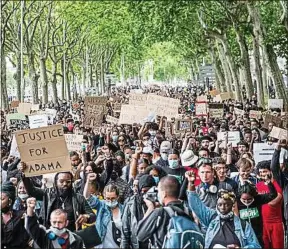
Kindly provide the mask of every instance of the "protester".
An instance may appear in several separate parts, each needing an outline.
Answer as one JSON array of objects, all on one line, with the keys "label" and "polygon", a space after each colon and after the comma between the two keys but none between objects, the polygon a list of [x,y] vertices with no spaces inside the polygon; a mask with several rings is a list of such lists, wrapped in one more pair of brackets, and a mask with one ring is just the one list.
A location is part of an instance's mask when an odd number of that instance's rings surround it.
[{"label": "protester", "polygon": [[69,222],[67,218],[68,214],[62,209],[55,209],[50,215],[50,221],[51,225],[49,229],[47,230],[37,222],[37,217],[34,212],[34,209],[36,205],[36,198],[27,198],[27,214],[25,222],[25,226],[28,232],[39,247],[44,249],[61,248],[74,249],[83,248],[83,242],[81,238],[77,235],[71,232],[67,227]]}]

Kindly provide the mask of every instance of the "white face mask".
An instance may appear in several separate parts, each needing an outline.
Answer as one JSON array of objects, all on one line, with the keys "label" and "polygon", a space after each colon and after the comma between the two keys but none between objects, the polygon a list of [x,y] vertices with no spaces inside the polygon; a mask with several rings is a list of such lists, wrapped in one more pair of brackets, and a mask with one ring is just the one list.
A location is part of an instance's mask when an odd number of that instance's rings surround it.
[{"label": "white face mask", "polygon": [[243,200],[244,199],[240,198],[241,203],[245,205],[247,207],[248,207],[254,202],[254,198],[250,201],[252,202],[247,203],[246,200],[244,203]]},{"label": "white face mask", "polygon": [[66,232],[67,231],[66,228],[59,229],[51,226],[49,230],[53,232],[55,235],[60,236]]},{"label": "white face mask", "polygon": [[105,200],[105,204],[112,209],[116,208],[118,204],[118,201],[117,200],[113,201],[109,201]]},{"label": "white face mask", "polygon": [[149,134],[152,136],[156,136],[157,131],[153,130],[149,130]]},{"label": "white face mask", "polygon": [[160,154],[162,159],[165,161],[169,160],[168,159],[168,154],[166,153],[162,153]]},{"label": "white face mask", "polygon": [[80,173],[80,178],[83,179],[84,179],[84,172],[82,170]]},{"label": "white face mask", "polygon": [[20,199],[24,201],[28,199],[29,195],[27,194],[18,194],[18,196]]}]

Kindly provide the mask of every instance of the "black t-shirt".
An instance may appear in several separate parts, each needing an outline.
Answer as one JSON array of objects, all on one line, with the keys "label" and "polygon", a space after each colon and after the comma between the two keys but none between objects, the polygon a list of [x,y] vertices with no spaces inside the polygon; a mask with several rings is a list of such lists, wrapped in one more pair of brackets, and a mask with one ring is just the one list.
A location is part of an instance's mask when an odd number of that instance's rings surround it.
[{"label": "black t-shirt", "polygon": [[225,248],[229,245],[234,244],[239,246],[240,247],[241,245],[239,240],[236,234],[235,233],[234,218],[232,217],[231,219],[225,220],[220,220],[220,228],[216,235],[214,237],[211,243],[210,248],[213,248],[216,244],[221,245],[225,247]]},{"label": "black t-shirt", "polygon": [[169,167],[167,167],[165,168],[162,169],[168,174],[166,175],[175,176],[181,185],[185,178],[185,172],[186,172],[185,168],[181,167],[180,168],[172,169]]}]

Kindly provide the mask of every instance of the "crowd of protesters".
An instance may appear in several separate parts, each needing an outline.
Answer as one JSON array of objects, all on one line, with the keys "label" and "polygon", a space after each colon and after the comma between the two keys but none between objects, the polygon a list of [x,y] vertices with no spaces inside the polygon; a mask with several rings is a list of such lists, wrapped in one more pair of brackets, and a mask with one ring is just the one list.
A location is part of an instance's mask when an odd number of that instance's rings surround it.
[{"label": "crowd of protesters", "polygon": [[[57,111],[52,124],[62,124],[65,133],[83,135],[83,142],[77,151],[70,151],[71,171],[54,174],[29,177],[25,177],[26,162],[10,154],[13,135],[13,130],[6,121],[6,117],[11,111],[1,110],[1,248],[29,249],[34,248],[150,248],[284,248],[287,237],[288,215],[288,139],[271,137],[270,132],[276,123],[272,121],[264,129],[264,113],[269,113],[284,122],[287,117],[278,109],[265,109],[258,107],[256,97],[240,102],[230,99],[223,101],[223,116],[215,118],[210,115],[196,116],[196,104],[198,96],[206,96],[209,104],[214,102],[209,90],[197,86],[181,87],[165,87],[153,86],[142,89],[142,94],[151,93],[179,99],[178,116],[170,120],[163,116],[145,122],[141,120],[133,124],[113,124],[106,122],[105,115],[102,124],[98,127],[86,127],[82,124],[85,117],[84,97],[75,102],[62,100],[57,103],[40,104],[41,111],[49,108]],[[114,104],[129,104],[130,87],[111,88],[110,96],[107,95],[106,114],[118,118],[120,113],[114,110]],[[255,163],[253,147],[257,143],[275,144],[272,158]],[[182,119],[192,121],[191,129],[175,134],[176,121],[180,115]],[[228,137],[229,131],[239,131],[240,139],[236,145],[232,145]],[[261,111],[263,115],[256,118],[249,117],[249,110]],[[220,141],[217,132],[225,132],[225,136]],[[170,124],[169,135],[164,124],[168,120]],[[234,110],[243,110],[241,115]]]}]

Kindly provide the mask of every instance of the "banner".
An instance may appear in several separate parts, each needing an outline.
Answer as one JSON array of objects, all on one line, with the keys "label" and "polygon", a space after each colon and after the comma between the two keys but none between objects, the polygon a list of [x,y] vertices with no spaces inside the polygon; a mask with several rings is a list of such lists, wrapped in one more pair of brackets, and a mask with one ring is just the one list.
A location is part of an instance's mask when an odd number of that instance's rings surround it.
[{"label": "banner", "polygon": [[11,114],[7,114],[6,117],[6,122],[8,126],[10,124],[10,120],[12,119],[17,120],[26,120],[26,116],[24,114],[18,113],[15,113]]},{"label": "banner", "polygon": [[68,151],[79,151],[81,150],[81,146],[83,139],[83,135],[67,134],[65,134],[65,138],[67,146]]},{"label": "banner", "polygon": [[249,117],[252,118],[257,119],[261,119],[261,115],[262,115],[261,111],[250,110],[249,113]]},{"label": "banner", "polygon": [[17,109],[17,112],[25,115],[29,115],[31,111],[31,108],[32,104],[30,103],[19,103],[19,105]]},{"label": "banner", "polygon": [[107,101],[108,100],[106,96],[99,96],[95,97],[85,97],[84,103],[85,105],[87,104],[102,105],[106,105]]},{"label": "banner", "polygon": [[122,105],[118,124],[128,124],[139,123],[147,117],[149,113],[145,106],[140,106],[126,105]]},{"label": "banner", "polygon": [[209,106],[209,115],[212,117],[218,118],[222,118],[224,113],[224,109],[223,111],[224,106],[225,105],[221,104],[210,103]]},{"label": "banner", "polygon": [[271,145],[270,145],[267,143],[254,143],[253,146],[253,156],[255,163],[256,167],[258,163],[265,160],[271,160],[275,149],[275,143]]},{"label": "banner", "polygon": [[37,128],[44,127],[48,126],[48,116],[46,115],[30,115],[32,116],[28,116],[29,120],[29,125],[31,130],[32,129]]},{"label": "banner", "polygon": [[200,95],[202,96],[198,96],[196,100],[198,102],[208,102],[207,96],[205,95]]},{"label": "banner", "polygon": [[175,120],[176,125],[175,128],[175,133],[177,133],[186,132],[184,131],[190,132],[192,130],[192,126],[193,122],[192,120],[182,119],[180,120]]},{"label": "banner", "polygon": [[19,105],[20,101],[16,100],[18,101],[15,100],[13,101],[11,101],[11,108],[17,108]]},{"label": "banner", "polygon": [[129,103],[130,105],[145,106],[146,104],[147,99],[147,95],[141,94],[133,94],[135,93],[129,95]]},{"label": "banner", "polygon": [[106,122],[114,124],[118,124],[119,121],[120,120],[116,118],[108,115],[106,117]]},{"label": "banner", "polygon": [[151,94],[148,94],[147,99],[146,105],[149,112],[153,112],[157,115],[162,116],[164,116],[170,119],[174,117],[178,114],[178,108],[180,105],[180,100],[166,97],[159,96]]},{"label": "banner", "polygon": [[28,167],[24,172],[26,177],[34,176],[57,172],[70,171],[71,169],[71,164],[64,135],[63,129],[63,125],[55,125],[46,127],[15,132],[15,136],[22,161],[26,163]]},{"label": "banner", "polygon": [[272,130],[269,135],[270,136],[274,138],[281,139],[285,139],[287,142],[288,138],[288,134],[287,130],[282,129],[275,126],[274,126]]},{"label": "banner", "polygon": [[207,114],[207,103],[197,103],[196,101],[195,106],[195,115],[198,116],[206,116]]},{"label": "banner", "polygon": [[[240,142],[240,132],[238,131],[229,131],[228,134],[228,143],[232,143],[232,147],[237,147],[237,143]],[[226,132],[218,132],[217,135],[217,139],[218,141],[222,140],[223,141],[219,146],[219,148],[225,148],[225,133],[228,133]]]},{"label": "banner", "polygon": [[11,146],[9,156],[13,156],[17,158],[20,158],[20,154],[18,148],[16,140],[15,135],[13,135]]},{"label": "banner", "polygon": [[268,99],[268,109],[272,109],[276,108],[283,109],[283,99]]},{"label": "banner", "polygon": [[245,111],[237,108],[234,108],[235,114],[241,116],[243,116],[245,113]]}]

